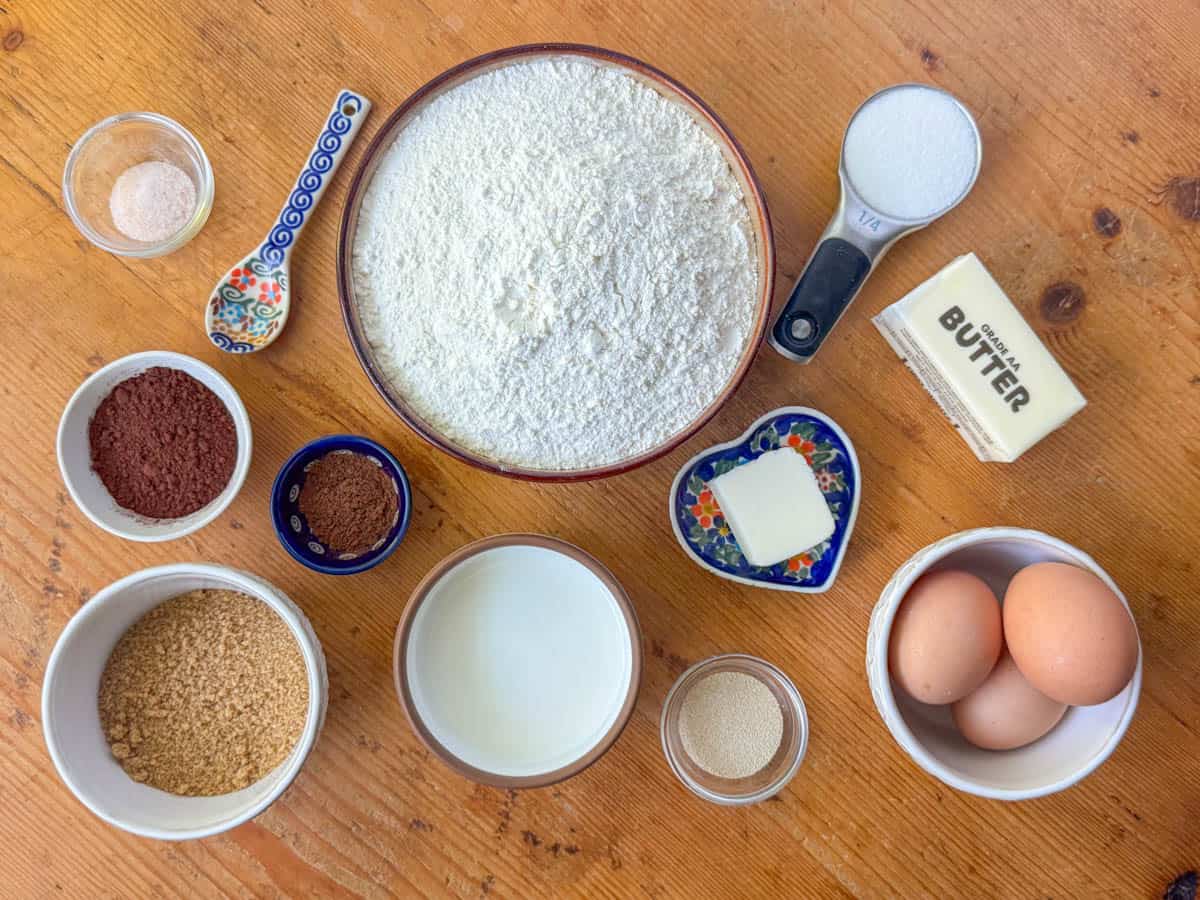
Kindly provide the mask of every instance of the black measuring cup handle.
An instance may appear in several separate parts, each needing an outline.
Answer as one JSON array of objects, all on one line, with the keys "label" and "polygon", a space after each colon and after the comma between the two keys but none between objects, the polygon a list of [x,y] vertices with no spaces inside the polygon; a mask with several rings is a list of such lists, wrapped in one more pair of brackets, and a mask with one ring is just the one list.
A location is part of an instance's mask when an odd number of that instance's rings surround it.
[{"label": "black measuring cup handle", "polygon": [[810,258],[794,287],[784,308],[775,321],[771,334],[772,342],[783,354],[805,362],[813,356],[862,285],[871,269],[872,261],[860,248],[840,237],[826,237],[818,246]]}]

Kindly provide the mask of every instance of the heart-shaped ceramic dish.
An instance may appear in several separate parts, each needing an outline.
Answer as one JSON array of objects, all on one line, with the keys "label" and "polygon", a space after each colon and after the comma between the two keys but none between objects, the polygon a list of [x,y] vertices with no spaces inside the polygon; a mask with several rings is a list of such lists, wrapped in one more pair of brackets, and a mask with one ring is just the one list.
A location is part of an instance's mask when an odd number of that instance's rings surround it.
[{"label": "heart-shaped ceramic dish", "polygon": [[[685,463],[673,481],[669,501],[669,514],[674,534],[687,555],[701,566],[724,578],[757,587],[806,593],[820,593],[829,590],[838,574],[857,516],[861,492],[860,470],[854,447],[845,432],[830,418],[811,408],[788,405],[759,417],[739,438],[706,449]],[[752,566],[745,558],[707,485],[712,479],[763,454],[789,445],[804,454],[812,468],[836,522],[833,537],[800,555],[768,567]]]}]

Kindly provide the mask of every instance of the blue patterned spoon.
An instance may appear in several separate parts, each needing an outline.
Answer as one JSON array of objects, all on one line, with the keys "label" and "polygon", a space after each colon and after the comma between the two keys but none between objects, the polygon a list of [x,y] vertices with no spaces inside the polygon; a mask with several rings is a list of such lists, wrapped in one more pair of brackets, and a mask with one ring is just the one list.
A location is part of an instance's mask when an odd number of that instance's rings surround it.
[{"label": "blue patterned spoon", "polygon": [[221,349],[233,353],[248,353],[262,350],[278,337],[287,321],[290,306],[289,285],[290,256],[295,242],[366,118],[372,104],[365,97],[348,90],[341,90],[285,205],[263,243],[224,275],[216,284],[206,308],[205,328],[212,342]]}]

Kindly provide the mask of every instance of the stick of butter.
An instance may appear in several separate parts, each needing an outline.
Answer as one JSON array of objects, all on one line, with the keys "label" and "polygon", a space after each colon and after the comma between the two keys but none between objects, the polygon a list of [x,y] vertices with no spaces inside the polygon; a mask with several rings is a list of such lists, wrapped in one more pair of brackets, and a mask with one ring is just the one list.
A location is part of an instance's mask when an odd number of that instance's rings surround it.
[{"label": "stick of butter", "polygon": [[937,402],[981,461],[1011,462],[1085,406],[1087,402],[974,253],[961,256],[874,318],[876,327]]},{"label": "stick of butter", "polygon": [[789,446],[764,453],[755,459],[711,480],[708,484],[747,561],[754,566],[771,566],[812,548],[834,535],[835,521],[814,474],[804,456]]}]

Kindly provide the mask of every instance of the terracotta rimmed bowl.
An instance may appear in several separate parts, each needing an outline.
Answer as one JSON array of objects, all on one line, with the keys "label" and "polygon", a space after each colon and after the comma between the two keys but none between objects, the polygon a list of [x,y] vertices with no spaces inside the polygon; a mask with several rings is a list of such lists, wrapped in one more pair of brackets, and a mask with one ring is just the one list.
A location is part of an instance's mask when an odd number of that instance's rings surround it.
[{"label": "terracotta rimmed bowl", "polygon": [[640,628],[635,609],[618,581],[603,564],[573,544],[535,534],[506,534],[481,539],[459,549],[438,563],[417,586],[399,622],[394,645],[393,672],[399,700],[413,729],[425,745],[453,770],[474,782],[505,788],[542,787],[576,775],[600,758],[616,741],[632,713],[640,682],[642,659]]},{"label": "terracotta rimmed bowl", "polygon": [[[593,46],[563,43],[546,43],[517,46],[484,54],[445,71],[416,91],[388,118],[369,146],[351,183],[341,221],[337,259],[338,289],[343,318],[352,346],[367,376],[388,405],[404,422],[431,444],[458,459],[485,470],[518,479],[564,482],[601,478],[632,470],[672,451],[706,424],[737,388],[748,371],[767,327],[774,285],[775,251],[772,225],[763,191],[744,150],[713,110],[693,92],[663,72],[633,57]],[[627,459],[597,467],[565,470],[529,468],[495,460],[456,444],[420,416],[389,381],[375,361],[359,318],[353,283],[353,247],[362,201],[379,165],[399,134],[429,102],[443,93],[485,72],[540,57],[577,56],[620,69],[685,108],[720,147],[742,191],[751,214],[759,288],[754,322],[733,373],[717,396],[690,424],[659,445]]]}]

